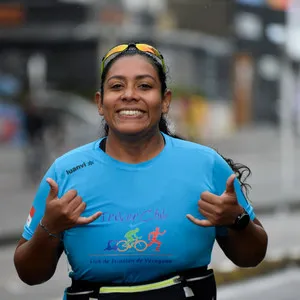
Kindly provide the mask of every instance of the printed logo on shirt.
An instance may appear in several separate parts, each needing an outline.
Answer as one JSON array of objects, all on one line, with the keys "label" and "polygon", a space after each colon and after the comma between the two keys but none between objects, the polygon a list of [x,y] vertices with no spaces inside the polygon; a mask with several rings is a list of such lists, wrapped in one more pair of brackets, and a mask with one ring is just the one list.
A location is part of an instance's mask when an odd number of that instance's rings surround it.
[{"label": "printed logo on shirt", "polygon": [[29,213],[26,223],[27,226],[29,227],[31,223],[35,213],[35,208],[32,206]]},{"label": "printed logo on shirt", "polygon": [[81,164],[75,166],[70,169],[66,170],[66,174],[69,175],[77,171],[86,167],[94,165],[94,161],[87,161],[89,162],[84,162]]},{"label": "printed logo on shirt", "polygon": [[106,247],[104,249],[105,253],[101,254],[94,254],[89,257],[90,264],[98,264],[105,265],[109,264],[118,265],[126,264],[135,265],[147,264],[164,265],[173,263],[172,254],[162,253],[161,254],[160,249],[163,244],[161,240],[166,233],[166,230],[161,230],[159,226],[155,228],[144,237],[140,232],[140,227],[135,227],[137,228],[131,229],[124,234],[124,238],[117,240],[109,240]]},{"label": "printed logo on shirt", "polygon": [[[134,265],[149,264],[153,265],[173,264],[172,253],[163,253],[163,246],[167,233],[162,223],[169,217],[164,208],[152,208],[150,209],[142,209],[135,212],[126,213],[118,211],[114,212],[104,212],[99,219],[100,222],[109,224],[114,223],[123,224],[122,228],[125,228],[123,232],[117,236],[110,238],[103,247],[101,253],[89,255],[89,263],[95,265],[106,265],[110,264],[115,265],[120,265],[125,264]],[[155,224],[149,228],[149,223]],[[147,230],[142,226],[147,225]]]},{"label": "printed logo on shirt", "polygon": [[107,246],[104,250],[107,251],[113,251],[126,252],[129,250],[133,250],[139,252],[143,252],[154,245],[155,245],[155,251],[159,252],[162,242],[158,239],[166,233],[166,230],[161,231],[159,226],[152,231],[148,233],[147,240],[143,239],[143,236],[139,236],[140,228],[136,227],[138,228],[131,229],[124,234],[124,239],[118,240],[109,240]]}]

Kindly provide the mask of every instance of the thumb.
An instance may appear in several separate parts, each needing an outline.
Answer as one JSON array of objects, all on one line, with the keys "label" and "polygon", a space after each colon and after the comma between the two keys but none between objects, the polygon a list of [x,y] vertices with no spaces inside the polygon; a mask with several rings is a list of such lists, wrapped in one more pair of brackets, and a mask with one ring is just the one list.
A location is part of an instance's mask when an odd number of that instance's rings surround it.
[{"label": "thumb", "polygon": [[58,194],[58,185],[53,179],[49,178],[46,179],[46,180],[50,187],[50,189],[47,199],[47,201],[50,201],[56,198],[57,198]]},{"label": "thumb", "polygon": [[236,176],[237,175],[233,174],[227,179],[226,186],[226,191],[224,192],[229,193],[235,193],[234,185],[234,181],[236,177]]}]

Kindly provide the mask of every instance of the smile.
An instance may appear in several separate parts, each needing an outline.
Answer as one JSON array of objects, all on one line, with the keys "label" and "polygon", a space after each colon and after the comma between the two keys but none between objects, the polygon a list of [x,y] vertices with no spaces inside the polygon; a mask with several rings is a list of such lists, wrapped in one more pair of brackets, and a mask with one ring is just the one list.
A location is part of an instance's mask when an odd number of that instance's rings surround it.
[{"label": "smile", "polygon": [[122,110],[118,112],[121,116],[140,116],[144,114],[144,112],[140,110]]}]

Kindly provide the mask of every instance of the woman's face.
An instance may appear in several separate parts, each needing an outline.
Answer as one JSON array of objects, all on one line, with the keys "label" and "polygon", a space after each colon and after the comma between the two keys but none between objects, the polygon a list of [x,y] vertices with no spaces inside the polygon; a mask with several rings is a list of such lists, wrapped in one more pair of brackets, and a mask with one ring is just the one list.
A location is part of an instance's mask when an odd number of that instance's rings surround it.
[{"label": "woman's face", "polygon": [[168,90],[162,98],[161,92],[161,85],[157,71],[153,65],[144,57],[140,55],[134,55],[132,56],[124,56],[117,59],[112,65],[107,74],[103,89],[103,95],[96,93],[96,98],[100,115],[104,117],[111,131],[118,134],[127,135],[135,135],[149,132],[155,130],[159,130],[158,124],[162,113],[167,113],[171,98],[171,94]]}]

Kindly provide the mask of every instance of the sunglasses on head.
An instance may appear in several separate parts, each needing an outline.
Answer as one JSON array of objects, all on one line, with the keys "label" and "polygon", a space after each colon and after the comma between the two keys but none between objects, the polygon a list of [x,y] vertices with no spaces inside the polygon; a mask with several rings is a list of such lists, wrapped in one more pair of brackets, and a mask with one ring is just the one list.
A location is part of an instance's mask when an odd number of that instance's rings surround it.
[{"label": "sunglasses on head", "polygon": [[164,59],[162,55],[157,49],[152,46],[147,44],[140,43],[134,44],[136,43],[131,43],[129,44],[124,44],[118,45],[109,50],[107,54],[103,57],[101,65],[101,73],[102,75],[105,65],[105,63],[109,57],[115,54],[117,54],[125,51],[132,47],[133,47],[142,52],[151,54],[160,60],[164,73],[166,70]]}]

